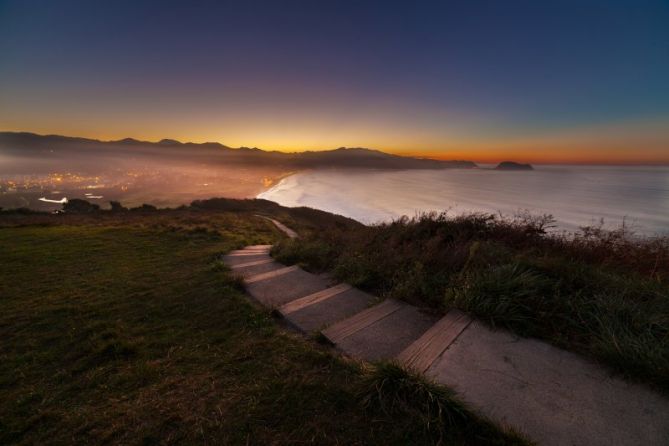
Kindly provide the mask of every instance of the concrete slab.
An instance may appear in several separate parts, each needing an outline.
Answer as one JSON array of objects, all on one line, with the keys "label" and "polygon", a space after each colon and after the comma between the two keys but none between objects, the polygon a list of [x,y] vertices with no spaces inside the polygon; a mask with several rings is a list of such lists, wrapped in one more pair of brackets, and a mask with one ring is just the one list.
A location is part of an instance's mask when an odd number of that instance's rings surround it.
[{"label": "concrete slab", "polygon": [[436,322],[438,318],[422,311],[416,307],[402,303],[400,308],[357,331],[336,341],[335,345],[344,352],[354,357],[368,361],[389,360],[394,358],[430,328]]},{"label": "concrete slab", "polygon": [[231,266],[233,270],[247,267],[260,265],[269,263],[273,262],[273,259],[269,258],[267,259],[256,260],[249,262],[236,264]]},{"label": "concrete slab", "polygon": [[265,281],[270,279],[274,279],[278,277],[295,271],[300,268],[296,265],[286,266],[275,270],[254,275],[246,278],[245,281],[246,284],[252,284],[258,282]]},{"label": "concrete slab", "polygon": [[278,310],[288,321],[301,330],[308,333],[325,327],[354,315],[368,308],[378,298],[349,286],[342,291],[332,294],[325,294],[326,298],[312,300],[311,304],[303,306],[295,306],[291,309],[290,305],[297,301],[293,301]]},{"label": "concrete slab", "polygon": [[478,321],[473,321],[425,373],[429,376],[454,389],[464,401],[494,421],[515,427],[542,445],[624,446],[631,445],[669,445],[669,401],[645,387],[628,383],[611,377],[602,368],[575,355],[536,340],[518,338],[508,333],[500,331],[493,332]]},{"label": "concrete slab", "polygon": [[273,308],[278,307],[288,302],[331,287],[333,284],[332,280],[306,272],[296,267],[295,269],[284,274],[275,277],[246,284],[246,288],[250,295],[264,305]]},{"label": "concrete slab", "polygon": [[261,250],[250,250],[248,251],[242,250],[238,251],[233,251],[227,254],[226,253],[226,257],[236,257],[249,256],[253,256],[263,254],[269,254],[269,251]]},{"label": "concrete slab", "polygon": [[222,259],[225,264],[231,267],[235,265],[261,260],[271,259],[268,253],[254,253],[250,255],[225,255]]},{"label": "concrete slab", "polygon": [[234,256],[242,254],[258,254],[269,253],[270,251],[269,249],[261,248],[263,249],[256,248],[250,249],[252,248],[245,248],[243,249],[230,251],[226,254],[229,255]]},{"label": "concrete slab", "polygon": [[245,278],[251,277],[260,274],[277,270],[285,268],[285,265],[278,263],[271,259],[267,261],[262,261],[262,263],[255,263],[251,265],[247,264],[240,264],[246,266],[237,266],[232,268],[232,274],[236,275],[240,275]]}]

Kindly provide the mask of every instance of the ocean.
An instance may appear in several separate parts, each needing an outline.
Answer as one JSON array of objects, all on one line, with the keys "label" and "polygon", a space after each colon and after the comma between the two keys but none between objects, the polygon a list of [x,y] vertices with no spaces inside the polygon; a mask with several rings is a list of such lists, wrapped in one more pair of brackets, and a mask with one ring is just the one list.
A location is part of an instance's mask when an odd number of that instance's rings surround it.
[{"label": "ocean", "polygon": [[669,235],[669,166],[603,166],[539,165],[532,171],[502,171],[485,168],[467,170],[463,169],[385,171],[355,170],[316,170],[293,174],[257,196],[287,206],[307,206],[343,215],[368,224],[389,221],[404,215],[411,217],[426,211],[447,211],[453,215],[475,212],[495,213],[510,216],[527,211],[533,214],[552,214],[556,220],[558,230],[576,231],[581,226],[596,224],[602,221],[607,229],[617,228],[623,223],[637,233],[644,235]]}]

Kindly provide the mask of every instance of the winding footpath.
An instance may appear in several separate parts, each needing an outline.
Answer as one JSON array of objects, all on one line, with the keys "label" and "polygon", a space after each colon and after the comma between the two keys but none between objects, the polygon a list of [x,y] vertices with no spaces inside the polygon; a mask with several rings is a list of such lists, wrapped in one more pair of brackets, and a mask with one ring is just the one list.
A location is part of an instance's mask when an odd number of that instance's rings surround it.
[{"label": "winding footpath", "polygon": [[[436,382],[450,387],[471,407],[498,424],[513,427],[541,445],[625,446],[630,445],[669,446],[669,400],[643,386],[626,382],[613,376],[605,369],[579,356],[534,339],[521,338],[504,331],[494,331],[455,309],[439,318],[416,307],[393,299],[382,300],[346,284],[337,283],[327,276],[311,274],[297,267],[278,264],[269,255],[270,245],[257,245],[229,253],[223,259],[234,273],[243,276],[248,294],[259,303],[273,309],[295,328],[305,333],[319,332],[341,351],[350,356],[365,361],[394,360],[407,368],[424,374]],[[276,220],[260,216],[271,221],[290,238],[298,235]]]}]

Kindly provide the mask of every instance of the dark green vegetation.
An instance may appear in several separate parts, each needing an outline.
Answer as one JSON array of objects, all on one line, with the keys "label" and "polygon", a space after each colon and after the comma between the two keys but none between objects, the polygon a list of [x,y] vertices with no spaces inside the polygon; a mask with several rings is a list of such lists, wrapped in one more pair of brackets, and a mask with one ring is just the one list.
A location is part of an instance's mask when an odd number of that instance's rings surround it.
[{"label": "dark green vegetation", "polygon": [[386,367],[367,369],[334,356],[328,349],[280,328],[266,311],[252,306],[218,259],[222,252],[245,245],[271,242],[282,237],[270,223],[253,215],[262,210],[306,231],[323,225],[331,229],[355,224],[347,219],[330,218],[317,211],[302,209],[290,211],[262,201],[216,200],[177,210],[149,210],[57,215],[8,212],[0,213],[0,426],[0,444],[422,444],[510,444],[521,443],[512,435],[504,435],[470,414],[445,391],[391,368],[390,378]]},{"label": "dark green vegetation", "polygon": [[556,345],[594,358],[630,378],[650,383],[664,391],[669,391],[669,239],[637,240],[622,230],[610,232],[588,227],[573,237],[545,234],[551,219],[526,216],[506,221],[489,215],[474,215],[456,218],[432,214],[413,219],[402,219],[389,224],[366,226],[352,223],[340,230],[306,232],[301,240],[281,242],[272,252],[275,257],[287,264],[298,263],[314,271],[332,270],[339,279],[382,296],[403,299],[414,304],[440,309],[458,308],[476,316],[492,326],[509,329],[521,335],[545,339]]}]

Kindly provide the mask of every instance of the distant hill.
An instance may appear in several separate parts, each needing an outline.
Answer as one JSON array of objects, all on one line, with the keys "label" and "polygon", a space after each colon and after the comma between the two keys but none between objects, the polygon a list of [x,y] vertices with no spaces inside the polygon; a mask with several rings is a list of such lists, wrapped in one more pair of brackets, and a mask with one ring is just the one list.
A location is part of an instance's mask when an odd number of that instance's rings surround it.
[{"label": "distant hill", "polygon": [[259,165],[271,165],[288,168],[315,168],[334,167],[357,168],[404,169],[474,168],[476,164],[470,161],[456,160],[446,161],[399,156],[364,148],[340,148],[332,150],[288,153],[243,147],[233,148],[215,142],[201,143],[184,143],[170,139],[164,139],[158,142],[141,141],[130,138],[113,141],[103,141],[92,139],[54,135],[41,135],[23,132],[0,132],[0,153],[28,158],[38,157],[41,162],[72,161],[85,159],[89,162],[105,158],[121,158],[125,160],[154,158],[163,161],[184,161],[214,165],[217,163]]}]

